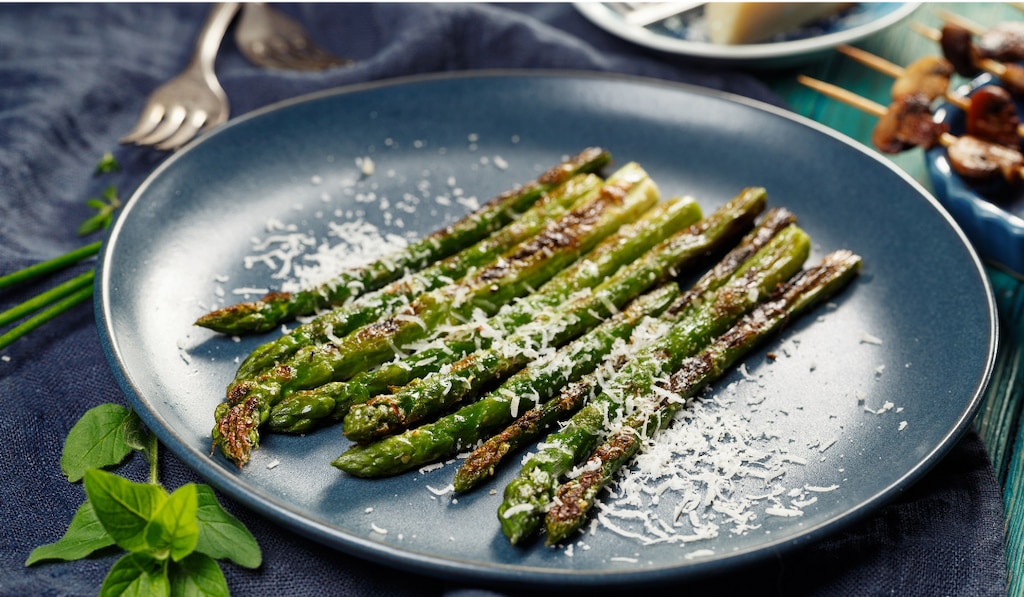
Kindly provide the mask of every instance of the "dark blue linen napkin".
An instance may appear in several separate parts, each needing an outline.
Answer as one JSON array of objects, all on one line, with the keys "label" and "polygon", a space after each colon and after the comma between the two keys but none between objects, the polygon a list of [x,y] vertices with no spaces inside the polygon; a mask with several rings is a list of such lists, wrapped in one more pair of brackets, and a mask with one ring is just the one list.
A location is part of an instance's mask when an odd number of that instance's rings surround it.
[{"label": "dark blue linen napkin", "polygon": [[[75,229],[90,213],[84,199],[99,196],[112,179],[125,199],[167,155],[158,151],[117,145],[117,139],[131,128],[149,91],[183,68],[209,4],[0,4],[0,275],[82,246]],[[285,5],[280,8],[300,20],[325,48],[358,61],[353,67],[317,73],[269,71],[252,66],[242,58],[228,35],[218,60],[218,73],[236,116],[273,102],[330,87],[412,74],[454,70],[523,68],[596,70],[640,75],[696,84],[781,104],[756,78],[737,72],[708,70],[634,46],[592,26],[569,5],[387,4]],[[708,594],[810,595],[1005,595],[1001,496],[978,434],[971,432],[933,471],[891,503],[837,535],[718,577],[648,591],[652,594],[702,591]],[[101,351],[92,310],[83,305],[0,352],[0,517],[5,531],[0,538],[0,595],[94,595],[117,555],[108,552],[79,562],[22,566],[32,548],[59,539],[84,496],[81,486],[67,483],[58,465],[66,432],[87,409],[104,402],[126,403]],[[224,565],[233,595],[445,595],[462,597],[518,594],[503,587],[467,587],[452,579],[423,577],[338,553],[277,526],[224,498],[222,502],[255,533],[264,553],[264,566],[255,571]],[[0,309],[6,309],[91,266],[85,263],[50,279],[0,293]],[[165,449],[161,455],[161,481],[170,488],[202,480]],[[92,169],[105,151],[113,151],[123,169],[114,179],[94,177]],[[146,466],[136,457],[117,472],[135,480],[146,479]]]}]

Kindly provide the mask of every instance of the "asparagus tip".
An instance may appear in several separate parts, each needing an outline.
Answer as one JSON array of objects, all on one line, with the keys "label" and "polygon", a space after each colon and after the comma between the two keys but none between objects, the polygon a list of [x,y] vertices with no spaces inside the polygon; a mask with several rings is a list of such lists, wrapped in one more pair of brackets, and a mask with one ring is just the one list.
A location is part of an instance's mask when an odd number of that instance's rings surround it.
[{"label": "asparagus tip", "polygon": [[244,467],[250,459],[252,451],[256,449],[259,443],[258,418],[259,399],[254,396],[241,403],[231,406],[223,416],[219,417],[212,433],[214,450],[219,446],[223,454],[240,468]]},{"label": "asparagus tip", "polygon": [[257,330],[252,324],[255,315],[258,315],[261,302],[249,302],[228,306],[205,314],[197,319],[193,324],[224,334],[252,332]]},{"label": "asparagus tip", "polygon": [[390,395],[381,395],[368,402],[353,406],[345,417],[343,423],[345,436],[351,441],[363,443],[380,438],[402,428],[402,422],[399,418],[396,410],[391,407]]},{"label": "asparagus tip", "polygon": [[281,317],[274,317],[272,313],[275,306],[287,305],[292,299],[291,293],[285,292],[270,292],[258,300],[234,304],[206,313],[195,321],[194,325],[207,328],[220,333],[236,334],[262,333],[272,330],[281,321]]}]

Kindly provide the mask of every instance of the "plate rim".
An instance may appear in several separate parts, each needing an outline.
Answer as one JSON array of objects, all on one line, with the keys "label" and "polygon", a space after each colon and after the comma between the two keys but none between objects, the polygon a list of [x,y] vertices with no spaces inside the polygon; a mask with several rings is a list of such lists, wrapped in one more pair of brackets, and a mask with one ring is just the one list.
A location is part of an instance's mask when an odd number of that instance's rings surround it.
[{"label": "plate rim", "polygon": [[692,578],[693,573],[707,574],[765,558],[770,553],[781,553],[818,540],[860,520],[899,494],[899,490],[917,481],[954,447],[954,440],[965,433],[977,411],[995,365],[998,334],[998,322],[993,291],[979,256],[955,220],[927,190],[907,173],[850,137],[794,112],[752,98],[690,84],[627,74],[568,70],[503,69],[417,74],[325,89],[278,101],[240,116],[201,135],[161,163],[147,176],[127,201],[105,242],[98,263],[93,304],[104,355],[128,401],[144,406],[150,401],[139,396],[122,365],[112,333],[107,287],[110,274],[108,263],[127,214],[162,173],[189,154],[190,149],[247,121],[295,105],[331,97],[420,83],[473,78],[485,79],[519,77],[551,80],[568,78],[650,85],[743,105],[775,115],[835,139],[885,167],[915,190],[948,224],[966,250],[984,290],[989,321],[986,369],[979,374],[975,393],[953,427],[943,437],[942,441],[893,483],[836,520],[828,520],[785,540],[775,540],[751,549],[731,554],[728,559],[631,570],[616,570],[598,574],[591,570],[550,569],[504,563],[482,564],[448,556],[439,557],[417,550],[380,543],[359,535],[345,532],[347,549],[338,548],[338,530],[299,514],[272,496],[256,496],[236,491],[237,480],[208,458],[192,459],[195,450],[148,408],[138,409],[143,422],[157,435],[169,435],[183,445],[188,454],[181,454],[173,443],[160,438],[192,470],[233,499],[271,521],[294,531],[296,527],[308,533],[308,538],[354,556],[408,567],[424,575],[447,578],[454,573],[459,579],[527,588],[645,585]]},{"label": "plate rim", "polygon": [[592,23],[609,33],[645,47],[673,54],[722,63],[748,63],[752,65],[798,58],[827,50],[837,45],[855,42],[895,24],[908,17],[920,7],[921,3],[903,2],[892,12],[879,18],[852,28],[809,38],[783,42],[749,44],[730,46],[690,41],[659,34],[647,28],[628,24],[614,11],[601,2],[576,2],[574,7]]}]

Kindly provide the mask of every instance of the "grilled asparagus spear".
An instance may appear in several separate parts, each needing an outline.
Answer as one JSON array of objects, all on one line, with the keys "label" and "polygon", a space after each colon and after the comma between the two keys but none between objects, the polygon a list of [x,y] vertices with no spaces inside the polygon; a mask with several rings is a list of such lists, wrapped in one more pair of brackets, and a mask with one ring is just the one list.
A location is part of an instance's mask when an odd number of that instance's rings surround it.
[{"label": "grilled asparagus spear", "polygon": [[810,238],[794,224],[781,232],[753,258],[754,264],[715,292],[713,297],[690,303],[664,338],[642,349],[606,383],[601,393],[573,415],[562,429],[548,436],[543,447],[528,458],[519,475],[506,487],[498,515],[504,533],[514,545],[534,532],[541,526],[544,511],[550,502],[562,476],[595,447],[605,423],[638,397],[652,393],[656,378],[678,368],[683,360],[700,350],[773,292],[775,287],[795,274],[809,254]]},{"label": "grilled asparagus spear", "polygon": [[674,413],[708,384],[718,378],[733,364],[788,321],[837,292],[853,278],[859,269],[862,260],[850,251],[838,251],[825,257],[822,263],[801,273],[793,280],[779,289],[771,299],[759,306],[701,352],[685,360],[680,367],[668,380],[667,389],[674,395],[671,399],[651,397],[623,422],[621,428],[610,435],[593,453],[582,467],[583,473],[558,487],[553,504],[545,515],[546,541],[550,545],[563,540],[582,525],[600,490],[610,482],[619,469],[632,459],[647,438],[651,438],[670,421]]},{"label": "grilled asparagus spear", "polygon": [[397,253],[358,269],[344,273],[320,287],[294,293],[273,292],[254,302],[237,304],[207,314],[198,319],[196,324],[223,333],[240,334],[269,331],[279,324],[328,306],[341,304],[352,297],[381,287],[401,277],[408,271],[416,271],[481,239],[510,222],[539,199],[542,194],[581,172],[596,172],[610,160],[610,154],[599,148],[591,147],[547,171],[531,183],[503,193],[458,221],[428,235]]}]

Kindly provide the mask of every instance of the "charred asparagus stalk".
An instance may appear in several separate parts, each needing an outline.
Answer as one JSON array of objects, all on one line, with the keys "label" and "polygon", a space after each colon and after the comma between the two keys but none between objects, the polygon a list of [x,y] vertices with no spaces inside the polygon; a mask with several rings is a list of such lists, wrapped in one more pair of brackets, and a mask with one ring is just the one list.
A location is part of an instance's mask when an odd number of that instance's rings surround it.
[{"label": "charred asparagus stalk", "polygon": [[620,170],[633,174],[623,174],[616,185],[605,185],[594,199],[551,224],[538,236],[515,247],[491,266],[484,268],[469,279],[425,293],[394,315],[358,329],[336,342],[303,348],[288,361],[253,380],[247,380],[232,387],[226,399],[216,410],[216,423],[212,433],[214,447],[220,447],[227,457],[243,466],[258,442],[258,429],[266,420],[272,407],[287,393],[349,378],[360,371],[374,367],[397,353],[402,346],[428,336],[442,324],[450,324],[459,319],[468,320],[476,308],[491,316],[504,304],[538,286],[591,249],[603,238],[657,203],[657,187],[637,164],[628,164]]},{"label": "charred asparagus stalk", "polygon": [[[537,437],[543,430],[556,421],[578,410],[585,400],[601,389],[601,377],[594,373],[589,373],[581,379],[563,388],[559,394],[541,404],[537,404],[552,394],[539,393],[533,384],[522,387],[513,386],[514,396],[535,396],[535,400],[527,404],[536,404],[502,431],[486,440],[466,457],[454,476],[454,489],[459,492],[468,491],[490,477],[503,459]],[[781,230],[795,221],[793,214],[786,209],[774,209],[767,214],[759,226],[749,234],[713,268],[704,275],[671,306],[661,318],[667,321],[675,321],[695,301],[720,287],[736,274],[742,264],[760,250]],[[565,360],[575,360],[594,351],[582,338],[566,348]],[[529,366],[525,371],[531,379],[538,374]],[[519,407],[525,407],[524,402],[520,398]]]},{"label": "charred asparagus stalk", "polygon": [[428,346],[406,357],[358,374],[348,381],[334,382],[315,388],[292,393],[274,406],[267,424],[272,431],[293,433],[305,431],[317,425],[336,422],[346,415],[352,405],[364,402],[395,387],[403,386],[465,356],[478,348],[488,348],[495,337],[507,333],[530,320],[541,310],[564,302],[572,293],[595,285],[676,231],[700,219],[701,212],[696,202],[688,198],[674,198],[657,205],[635,222],[626,225],[605,239],[590,253],[555,276],[534,293],[503,308],[499,313],[482,324],[473,322],[439,340],[440,346]]},{"label": "charred asparagus stalk", "polygon": [[[542,312],[531,322],[490,348],[474,352],[444,370],[435,372],[389,395],[380,395],[365,403],[354,405],[344,420],[344,433],[351,440],[364,443],[410,427],[439,414],[453,404],[478,393],[481,387],[514,373],[539,356],[556,348],[591,329],[656,283],[669,279],[683,256],[693,257],[693,239],[700,236],[689,230],[680,232],[689,243],[674,243],[670,239],[646,253],[644,257],[623,269],[588,293],[553,311]],[[750,205],[763,206],[764,189],[746,191],[717,214],[709,228],[713,227],[719,239],[728,238],[738,222],[746,229],[757,213],[749,211]],[[729,217],[738,214],[748,214],[747,218]]]},{"label": "charred asparagus stalk", "polygon": [[547,192],[579,173],[597,171],[610,160],[610,154],[599,148],[587,148],[575,156],[544,173],[533,182],[499,195],[478,209],[452,224],[428,235],[397,253],[358,269],[344,273],[320,287],[295,293],[273,292],[254,302],[237,304],[204,315],[195,324],[223,333],[240,334],[269,331],[279,324],[328,306],[341,304],[354,296],[377,289],[401,277],[409,271],[417,271],[483,238],[512,221]]},{"label": "charred asparagus stalk", "polygon": [[787,322],[821,301],[833,295],[846,285],[859,270],[861,259],[850,251],[838,251],[825,257],[820,265],[802,272],[791,282],[780,288],[770,300],[762,304],[698,354],[685,360],[679,369],[670,377],[666,388],[673,396],[669,398],[657,398],[650,396],[594,452],[581,468],[585,472],[558,487],[552,505],[545,517],[548,545],[561,541],[582,526],[600,490],[612,480],[619,469],[632,459],[646,441],[668,424],[675,412],[707,385],[720,377],[732,365]]},{"label": "charred asparagus stalk", "polygon": [[605,422],[618,416],[620,412],[639,397],[652,393],[656,379],[678,368],[684,359],[696,353],[771,294],[777,286],[798,272],[809,253],[810,238],[793,224],[781,232],[753,258],[753,265],[705,300],[691,303],[663,339],[644,347],[609,380],[601,393],[573,415],[562,429],[548,436],[540,449],[525,462],[519,476],[506,487],[498,515],[504,533],[513,544],[533,534],[542,524],[544,511],[550,502],[562,476],[591,452],[600,438]]},{"label": "charred asparagus stalk", "polygon": [[418,272],[410,274],[377,291],[363,295],[348,304],[336,308],[276,339],[258,347],[241,363],[235,378],[235,383],[255,376],[283,361],[305,346],[326,342],[335,337],[341,337],[360,327],[392,313],[419,295],[460,279],[473,270],[489,265],[512,247],[539,233],[548,224],[588,199],[592,199],[602,183],[598,176],[591,174],[580,174],[546,194],[517,220],[477,243]]}]

